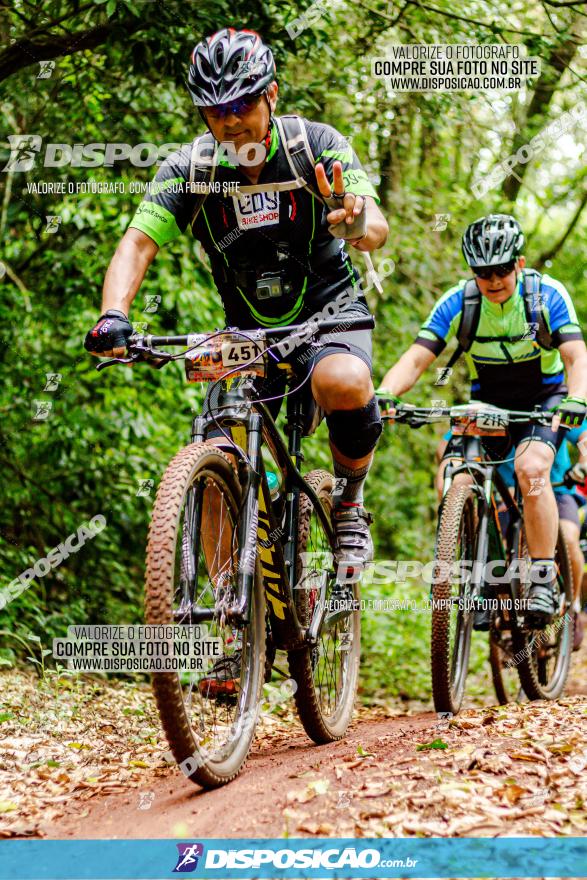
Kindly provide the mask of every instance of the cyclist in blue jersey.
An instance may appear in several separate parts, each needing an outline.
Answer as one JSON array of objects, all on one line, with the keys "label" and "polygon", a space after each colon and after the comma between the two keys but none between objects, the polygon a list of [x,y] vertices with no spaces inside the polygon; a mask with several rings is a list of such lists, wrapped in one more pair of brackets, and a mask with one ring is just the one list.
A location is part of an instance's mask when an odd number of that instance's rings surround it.
[{"label": "cyclist in blue jersey", "polygon": [[[462,244],[464,256],[474,275],[474,279],[459,282],[441,297],[420,330],[415,342],[386,374],[381,384],[380,397],[389,397],[388,413],[392,416],[394,403],[415,384],[422,373],[436,359],[454,334],[459,340],[459,350],[465,352],[472,380],[472,396],[481,402],[528,412],[538,405],[541,409],[558,411],[558,423],[551,427],[515,426],[503,443],[494,439],[484,444],[492,457],[504,459],[511,448],[516,446],[515,469],[523,494],[527,538],[531,560],[527,621],[535,630],[547,626],[556,611],[554,553],[558,525],[557,506],[548,476],[565,430],[582,424],[587,410],[587,351],[571,298],[564,285],[554,278],[527,270],[523,254],[524,236],[516,219],[508,215],[492,214],[473,222],[465,231]],[[445,454],[458,456],[458,438],[453,438]],[[545,490],[534,495],[530,490],[540,480]],[[530,303],[534,309],[529,320]]]},{"label": "cyclist in blue jersey", "polygon": [[[550,481],[553,487],[560,521],[561,530],[566,541],[572,567],[574,590],[573,615],[574,623],[574,639],[573,650],[577,651],[582,643],[584,628],[581,613],[582,584],[584,567],[584,555],[580,542],[582,508],[587,504],[587,499],[576,487],[587,479],[587,421],[580,426],[568,431],[556,454],[550,473]],[[439,443],[436,452],[437,461],[440,465],[437,472],[436,485],[439,498],[442,497],[444,470],[449,459],[444,454],[453,435],[448,431]],[[514,451],[511,451],[505,462],[499,466],[499,471],[507,486],[514,487]],[[505,505],[498,510],[502,530],[505,532],[509,516]],[[577,446],[580,455],[576,463],[572,465],[569,450],[569,446]],[[480,611],[481,628],[485,629],[488,622]]]}]

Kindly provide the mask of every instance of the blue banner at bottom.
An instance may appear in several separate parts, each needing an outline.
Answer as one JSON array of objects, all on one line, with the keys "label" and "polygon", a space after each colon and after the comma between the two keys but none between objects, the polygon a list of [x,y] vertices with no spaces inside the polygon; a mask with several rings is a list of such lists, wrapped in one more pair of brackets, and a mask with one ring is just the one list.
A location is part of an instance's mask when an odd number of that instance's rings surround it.
[{"label": "blue banner at bottom", "polygon": [[148,840],[24,840],[0,842],[0,880],[144,880],[172,878],[180,874],[190,874],[195,878],[311,878],[587,878],[587,838],[524,838],[412,839],[250,839]]}]

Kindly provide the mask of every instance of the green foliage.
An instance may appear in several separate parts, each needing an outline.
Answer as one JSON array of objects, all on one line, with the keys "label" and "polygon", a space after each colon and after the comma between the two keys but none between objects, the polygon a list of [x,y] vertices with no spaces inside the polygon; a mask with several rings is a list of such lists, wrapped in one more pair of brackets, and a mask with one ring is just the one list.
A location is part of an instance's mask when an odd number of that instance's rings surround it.
[{"label": "green foliage", "polygon": [[[516,42],[542,58],[550,89],[530,127],[538,131],[581,97],[572,50],[568,70],[556,79],[555,54],[578,43],[578,12],[564,8],[549,12],[534,0],[490,5],[474,0],[459,5],[437,0],[435,12],[411,3],[331,4],[327,13],[293,41],[284,26],[304,11],[294,4],[207,0],[197,4],[102,0],[91,4],[18,1],[0,11],[3,128],[7,134],[38,133],[45,143],[180,143],[191,140],[202,126],[183,87],[189,50],[202,35],[226,24],[259,29],[275,49],[280,87],[280,112],[295,111],[332,124],[349,137],[380,193],[390,230],[388,245],[374,258],[391,257],[397,265],[381,296],[370,296],[376,316],[375,382],[407,347],[436,297],[464,273],[458,246],[463,226],[487,210],[514,208],[528,233],[528,263],[534,264],[570,231],[544,266],[569,285],[582,318],[586,318],[586,263],[578,258],[587,242],[584,219],[571,223],[585,196],[585,167],[580,126],[529,163],[514,206],[495,188],[479,202],[470,190],[472,181],[510,153],[516,137],[523,138],[536,83],[521,94],[389,94],[370,75],[370,57],[385,54],[391,43]],[[0,612],[3,631],[42,634],[43,645],[73,622],[130,622],[141,617],[144,548],[153,493],[136,495],[144,481],[157,481],[170,458],[189,437],[190,421],[202,399],[201,389],[184,385],[179,368],[96,371],[81,342],[98,314],[102,280],[114,250],[141,197],[127,192],[130,182],[151,180],[154,167],[134,168],[125,160],[109,168],[45,168],[2,176],[0,309],[2,382],[0,386],[0,458],[4,488],[0,519],[0,558],[4,586],[97,513],[106,516],[107,528]],[[433,487],[434,453],[439,434],[396,426],[385,429],[368,484],[366,503],[377,514],[374,531],[379,558],[428,560],[432,556],[437,502]],[[161,250],[135,302],[132,318],[147,322],[151,332],[200,331],[222,326],[223,314],[199,248],[186,236]],[[363,698],[382,692],[429,697],[427,617],[400,613],[364,616]],[[26,186],[36,181],[79,183],[89,179],[126,182],[125,194],[34,194]],[[466,383],[461,365],[449,387],[435,388],[433,370],[410,395],[411,402],[466,399]],[[306,444],[307,468],[330,465],[324,425]],[[372,584],[363,595],[374,598],[399,596],[398,586]],[[56,60],[52,77],[38,79],[37,57]],[[20,650],[18,640],[3,638],[3,656],[11,660]],[[53,404],[47,420],[34,420],[37,400]],[[64,54],[51,50],[64,32],[74,35]],[[47,372],[62,375],[56,391],[45,390]],[[162,297],[157,313],[145,312],[148,295]],[[87,46],[79,38],[94,28],[103,35]],[[56,232],[48,232],[47,215],[62,217]],[[438,214],[449,215],[445,229],[433,227]],[[1,166],[9,155],[4,135],[0,150]],[[24,51],[24,38],[43,48]],[[407,593],[421,599],[417,584]]]}]

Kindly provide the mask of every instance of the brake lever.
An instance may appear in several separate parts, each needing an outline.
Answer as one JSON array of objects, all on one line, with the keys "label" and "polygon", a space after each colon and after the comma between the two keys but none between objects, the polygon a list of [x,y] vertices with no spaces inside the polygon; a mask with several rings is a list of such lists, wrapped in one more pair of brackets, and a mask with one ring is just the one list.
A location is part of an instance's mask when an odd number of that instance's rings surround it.
[{"label": "brake lever", "polygon": [[131,344],[129,357],[123,358],[115,358],[100,362],[95,368],[99,371],[110,366],[117,364],[133,364],[141,362],[147,363],[151,367],[155,369],[160,369],[174,357],[167,352],[160,352],[150,349],[144,349],[153,357],[145,357],[143,349],[139,346],[132,345],[132,336],[129,341]]},{"label": "brake lever", "polygon": [[138,360],[136,356],[132,356],[128,358],[115,358],[103,361],[96,365],[96,370],[100,371],[110,366],[117,364],[127,364],[134,363]]}]

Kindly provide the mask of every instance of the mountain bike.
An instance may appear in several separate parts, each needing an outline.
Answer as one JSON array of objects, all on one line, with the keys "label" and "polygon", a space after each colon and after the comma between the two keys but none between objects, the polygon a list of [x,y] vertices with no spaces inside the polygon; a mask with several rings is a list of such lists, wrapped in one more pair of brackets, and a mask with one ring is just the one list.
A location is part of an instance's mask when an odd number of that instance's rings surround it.
[{"label": "mountain bike", "polygon": [[[551,424],[552,414],[537,410],[530,412],[504,410],[491,406],[474,407],[467,405],[444,408],[420,408],[399,404],[393,418],[416,428],[444,419],[450,420],[452,434],[461,438],[462,457],[449,462],[444,473],[443,493],[438,516],[431,595],[432,613],[431,651],[432,690],[436,711],[456,714],[460,709],[464,695],[475,612],[483,606],[492,613],[489,630],[490,660],[496,696],[500,702],[507,702],[519,693],[520,684],[528,699],[556,699],[563,692],[570,666],[573,637],[572,602],[573,592],[572,571],[565,541],[559,528],[555,559],[557,569],[558,607],[552,622],[543,630],[531,630],[523,619],[528,589],[529,560],[524,529],[523,501],[517,481],[512,494],[498,470],[499,462],[491,461],[483,449],[482,437],[504,437],[510,425],[522,423]],[[498,505],[500,501],[508,511],[509,521],[504,537],[499,524]]]},{"label": "mountain bike", "polygon": [[[345,576],[349,607],[337,610],[333,592],[339,575],[333,560],[334,536],[330,518],[335,478],[323,469],[301,476],[301,444],[308,407],[296,384],[299,378],[280,348],[286,338],[293,344],[307,344],[324,332],[372,328],[374,321],[370,316],[320,320],[268,330],[226,330],[208,334],[130,337],[126,358],[114,358],[99,365],[150,363],[158,368],[173,360],[184,359],[187,381],[212,383],[201,414],[193,419],[191,442],[175,455],[161,479],[152,511],[146,558],[146,623],[201,626],[209,645],[216,646],[215,673],[210,674],[210,662],[198,672],[159,672],[153,675],[153,687],[161,720],[173,755],[189,778],[203,787],[215,787],[231,781],[243,768],[254,737],[263,683],[269,678],[277,649],[286,651],[298,715],[310,739],[319,744],[343,738],[351,719],[357,685],[360,650],[359,581]],[[288,390],[284,441],[267,406],[255,391],[255,381],[266,376],[269,357],[285,371]],[[264,458],[272,460],[283,485],[278,500],[271,497]],[[234,688],[217,686],[218,662],[235,670]],[[159,346],[185,348],[177,355]]]},{"label": "mountain bike", "polygon": [[[520,701],[526,696],[515,672],[515,662],[511,662],[513,654],[511,640],[503,633],[500,638],[495,638],[490,641],[490,660],[494,687],[499,704],[506,704],[514,700]],[[569,572],[574,588],[574,580],[569,552],[561,530],[559,529],[555,559],[560,572],[566,563],[569,567]],[[547,661],[548,646],[544,638],[538,635],[533,645],[533,649],[537,654],[535,661],[536,666]],[[551,483],[553,489],[563,486],[570,488],[577,483],[573,480],[566,477],[563,481]],[[529,556],[522,531],[521,538],[524,558],[529,561]],[[571,645],[573,640],[573,630],[570,633]],[[561,688],[561,694],[564,687],[564,681]],[[570,657],[568,665],[570,668]],[[574,621],[572,625],[574,630]]]}]

